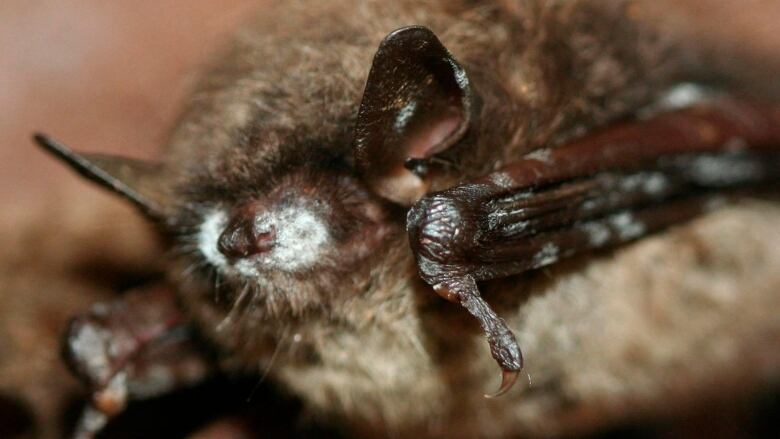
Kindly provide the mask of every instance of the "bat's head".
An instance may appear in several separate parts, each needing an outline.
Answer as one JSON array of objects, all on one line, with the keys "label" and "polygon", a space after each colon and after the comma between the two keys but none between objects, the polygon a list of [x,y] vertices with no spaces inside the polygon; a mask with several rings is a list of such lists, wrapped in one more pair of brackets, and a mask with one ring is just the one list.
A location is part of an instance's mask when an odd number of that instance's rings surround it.
[{"label": "bat's head", "polygon": [[[164,163],[152,164],[116,157],[75,153],[42,135],[36,139],[87,177],[121,194],[172,234],[176,248],[184,249],[191,265],[229,294],[236,301],[246,289],[273,307],[284,302],[303,309],[314,303],[321,304],[351,283],[366,283],[365,279],[355,281],[359,267],[380,252],[388,234],[402,231],[405,209],[427,192],[432,175],[426,160],[461,140],[468,128],[472,112],[472,94],[467,74],[429,29],[409,26],[387,35],[375,55],[360,99],[328,137],[296,123],[302,117],[279,117],[286,104],[284,90],[247,97],[260,108],[242,127],[231,134],[195,145],[179,142]],[[319,98],[326,107],[328,96]]]}]

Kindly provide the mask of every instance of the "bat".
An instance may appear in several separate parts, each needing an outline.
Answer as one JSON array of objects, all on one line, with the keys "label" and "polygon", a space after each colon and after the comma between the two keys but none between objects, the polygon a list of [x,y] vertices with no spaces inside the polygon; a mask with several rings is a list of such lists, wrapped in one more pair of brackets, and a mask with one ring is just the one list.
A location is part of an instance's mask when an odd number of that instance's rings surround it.
[{"label": "bat", "polygon": [[[91,437],[131,400],[158,394],[201,380],[215,369],[257,368],[271,362],[284,344],[288,365],[273,374],[316,408],[335,405],[335,412],[398,426],[429,417],[442,389],[417,385],[413,375],[400,370],[436,369],[434,349],[419,340],[399,341],[397,322],[424,325],[399,316],[415,306],[417,292],[431,290],[461,305],[479,321],[504,379],[495,396],[507,392],[525,365],[515,334],[481,296],[477,282],[515,275],[596,249],[635,240],[708,211],[724,193],[746,188],[770,187],[780,178],[780,107],[772,103],[717,95],[677,111],[657,104],[672,86],[686,80],[705,82],[693,44],[673,38],[638,18],[634,2],[580,1],[558,3],[378,2],[280,7],[289,22],[282,26],[265,16],[239,34],[233,46],[206,72],[183,111],[160,163],[76,152],[48,136],[36,133],[34,141],[84,176],[132,202],[170,242],[167,281],[130,291],[118,302],[100,306],[71,322],[65,334],[64,355],[74,373],[92,390],[92,401],[78,425],[77,437]],[[423,401],[419,415],[394,415],[408,397]],[[461,330],[451,329],[454,340],[440,348],[445,356],[459,351]],[[200,335],[220,352],[216,363],[194,340]]]}]

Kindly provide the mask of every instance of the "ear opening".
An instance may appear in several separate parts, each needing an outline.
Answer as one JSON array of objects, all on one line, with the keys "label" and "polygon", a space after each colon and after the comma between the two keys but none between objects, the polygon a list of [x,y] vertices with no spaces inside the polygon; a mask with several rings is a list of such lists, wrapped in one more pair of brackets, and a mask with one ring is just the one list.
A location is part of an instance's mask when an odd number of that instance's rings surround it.
[{"label": "ear opening", "polygon": [[58,158],[79,174],[89,180],[118,194],[132,203],[147,216],[156,220],[163,220],[165,203],[159,187],[160,165],[140,160],[102,154],[77,153],[65,145],[46,135],[39,133],[35,133],[33,139],[42,149]]},{"label": "ear opening", "polygon": [[[450,147],[462,138],[470,126],[472,107],[472,93],[469,80],[463,67],[458,63],[430,29],[420,26],[410,26],[393,31],[380,44],[369,73],[357,120],[355,135],[355,156],[360,173],[376,193],[399,204],[410,205],[426,193],[430,184],[424,173],[426,160]],[[406,165],[413,162],[412,170]]]}]

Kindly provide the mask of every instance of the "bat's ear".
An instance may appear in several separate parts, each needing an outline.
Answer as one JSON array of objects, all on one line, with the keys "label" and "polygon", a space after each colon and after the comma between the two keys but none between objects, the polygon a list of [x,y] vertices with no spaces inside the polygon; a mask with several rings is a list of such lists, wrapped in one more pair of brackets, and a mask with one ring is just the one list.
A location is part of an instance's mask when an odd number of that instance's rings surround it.
[{"label": "bat's ear", "polygon": [[472,94],[468,78],[462,66],[456,61],[431,30],[420,26],[411,26],[394,31],[381,42],[371,67],[358,115],[355,136],[355,155],[359,171],[375,192],[388,199],[404,205],[411,205],[427,191],[429,183],[419,170],[421,161],[441,152],[460,140],[468,129],[471,117]]},{"label": "bat's ear", "polygon": [[33,138],[37,144],[45,150],[64,162],[81,175],[90,180],[120,195],[130,201],[147,216],[155,220],[164,220],[166,202],[160,189],[161,166],[155,163],[109,155],[99,154],[76,153],[65,145],[43,134],[36,133]]}]

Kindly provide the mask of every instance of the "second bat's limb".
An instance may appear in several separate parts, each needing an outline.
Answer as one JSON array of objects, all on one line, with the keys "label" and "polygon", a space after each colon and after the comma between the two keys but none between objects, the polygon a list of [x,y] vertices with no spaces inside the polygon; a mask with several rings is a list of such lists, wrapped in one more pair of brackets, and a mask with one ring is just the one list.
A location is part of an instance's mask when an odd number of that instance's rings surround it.
[{"label": "second bat's limb", "polygon": [[734,189],[780,183],[780,107],[732,100],[720,100],[705,105],[662,114],[649,119],[620,124],[554,149],[539,152],[476,180],[424,197],[408,211],[407,228],[421,277],[441,296],[466,308],[480,323],[486,335],[493,356],[503,371],[502,383],[495,397],[509,390],[523,367],[523,357],[513,333],[480,295],[477,282],[504,277],[549,265],[582,252],[634,240],[697,216],[716,205],[715,201]]},{"label": "second bat's limb", "polygon": [[215,367],[193,339],[191,329],[186,325],[170,288],[164,285],[154,285],[129,291],[116,301],[94,305],[89,312],[71,320],[63,342],[63,354],[73,373],[86,383],[91,392],[90,404],[86,407],[76,427],[74,437],[80,439],[92,438],[116,415],[123,411],[128,401],[156,396],[177,388],[203,380]]}]

